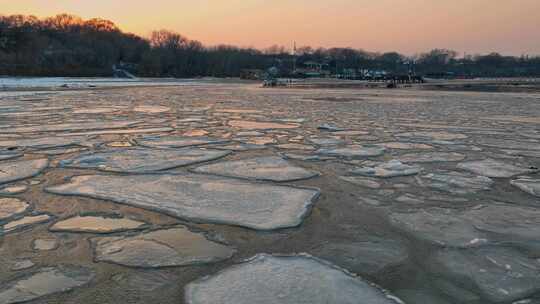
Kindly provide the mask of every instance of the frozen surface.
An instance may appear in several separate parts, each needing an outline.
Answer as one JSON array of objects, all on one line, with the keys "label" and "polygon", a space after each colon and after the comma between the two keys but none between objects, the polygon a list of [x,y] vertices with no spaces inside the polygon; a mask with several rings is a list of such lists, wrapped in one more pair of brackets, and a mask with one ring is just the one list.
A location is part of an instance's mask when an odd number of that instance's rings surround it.
[{"label": "frozen surface", "polygon": [[318,175],[318,173],[293,165],[279,157],[262,157],[244,160],[221,162],[195,168],[194,172],[241,178],[261,180],[267,180],[279,182],[307,179]]},{"label": "frozen surface", "polygon": [[14,220],[5,224],[0,231],[4,233],[8,233],[34,226],[35,225],[47,222],[51,219],[51,216],[44,214],[40,214],[38,215],[32,215],[26,216],[20,219]]},{"label": "frozen surface", "polygon": [[494,182],[493,180],[488,177],[453,171],[449,171],[447,172],[443,171],[422,175],[418,180],[420,185],[455,194],[463,194],[476,193],[474,192],[489,190]]},{"label": "frozen surface", "polygon": [[416,132],[409,132],[396,134],[397,137],[402,138],[406,138],[414,140],[425,140],[429,141],[444,140],[442,141],[455,140],[464,139],[469,136],[463,134],[457,133],[453,133],[441,131],[436,132],[432,131],[418,131]]},{"label": "frozen surface", "polygon": [[310,138],[309,141],[313,144],[321,146],[328,146],[341,145],[347,143],[343,140],[338,138]]},{"label": "frozen surface", "polygon": [[[461,285],[474,292],[477,291],[492,301],[504,303],[522,299],[540,290],[540,261],[528,257],[515,250],[502,247],[495,248],[488,247],[477,249],[471,249],[463,251],[455,250],[444,250],[435,254],[430,265],[436,269],[440,269],[438,273],[449,279],[461,283]],[[479,289],[471,288],[473,286]]]},{"label": "frozen surface", "polygon": [[152,78],[139,78],[135,79],[115,78],[95,78],[73,77],[0,77],[0,88],[6,89],[23,88],[57,88],[61,87],[76,88],[112,87],[137,86],[171,86],[194,85],[200,84],[209,81],[193,80],[166,79]]},{"label": "frozen surface", "polygon": [[28,190],[28,186],[23,184],[20,185],[14,184],[13,185],[7,186],[0,188],[0,194],[6,195],[10,195],[19,194],[24,192]]},{"label": "frozen surface", "polygon": [[523,207],[505,204],[495,204],[471,210],[465,213],[465,217],[471,220],[471,221],[477,229],[507,236],[509,242],[522,242],[522,244],[527,244],[527,242],[540,242],[540,211],[535,208],[527,207]]},{"label": "frozen surface", "polygon": [[478,144],[485,146],[492,147],[508,149],[536,150],[540,150],[540,143],[536,142],[532,142],[528,140],[519,141],[517,140],[502,139],[492,138],[486,137],[479,140]]},{"label": "frozen surface", "polygon": [[203,234],[191,232],[185,227],[181,226],[164,230],[158,230],[133,236],[119,237],[108,237],[91,239],[95,248],[95,257],[97,261],[114,263],[131,267],[154,268],[162,267],[181,266],[196,264],[201,264],[215,262],[230,258],[234,254],[235,250],[224,245],[206,239]]},{"label": "frozen surface", "polygon": [[228,142],[228,140],[216,139],[205,137],[192,137],[170,136],[165,136],[161,137],[157,136],[151,136],[147,137],[144,137],[136,140],[138,144],[142,146],[162,148],[177,148],[193,146],[198,146],[202,145],[224,143]]},{"label": "frozen surface", "polygon": [[27,202],[14,198],[0,198],[0,221],[5,220],[15,215],[20,214],[27,210],[29,208],[29,204]]},{"label": "frozen surface", "polygon": [[5,151],[0,151],[0,161],[5,160],[7,160],[15,158],[22,156],[23,155],[17,152]]},{"label": "frozen surface", "polygon": [[228,124],[232,127],[242,129],[256,130],[279,129],[292,129],[300,127],[296,124],[285,124],[272,122],[252,121],[231,120]]},{"label": "frozen surface", "polygon": [[127,218],[96,216],[77,216],[57,222],[48,229],[57,232],[79,232],[102,233],[110,233],[135,229],[140,228],[146,225],[146,223]]},{"label": "frozen surface", "polygon": [[28,178],[35,176],[41,173],[48,166],[49,162],[47,159],[38,159],[34,160],[26,160],[14,161],[0,162],[0,184],[11,182]]},{"label": "frozen surface", "polygon": [[418,239],[442,246],[463,247],[476,246],[487,242],[484,235],[474,227],[472,223],[467,219],[461,216],[461,213],[450,209],[432,208],[414,212],[404,213],[394,213],[390,215],[391,222],[396,228],[401,229]]},{"label": "frozen surface", "polygon": [[373,167],[362,167],[354,169],[350,171],[352,174],[365,176],[372,177],[391,178],[391,177],[415,175],[422,171],[422,167],[413,165],[408,165],[404,164],[397,160],[393,160],[388,162],[377,165]]},{"label": "frozen surface", "polygon": [[35,250],[42,251],[49,251],[57,249],[59,247],[59,243],[57,239],[53,239],[50,238],[46,239],[35,239],[32,244],[32,248]]},{"label": "frozen surface", "polygon": [[459,153],[451,152],[426,152],[422,153],[407,154],[403,155],[399,158],[402,162],[409,163],[416,163],[437,162],[452,162],[461,161],[465,159],[465,155]]},{"label": "frozen surface", "polygon": [[51,294],[70,291],[75,288],[85,285],[91,281],[95,275],[93,271],[83,267],[63,265],[55,267],[48,267],[42,268],[31,274],[20,279],[5,283],[4,286],[0,285],[0,302],[5,304],[20,303],[30,301]]},{"label": "frozen surface", "polygon": [[38,149],[57,148],[74,145],[80,144],[81,140],[80,138],[76,138],[52,137],[43,137],[39,138],[30,138],[22,139],[4,140],[0,141],[0,147],[8,148],[12,147],[21,148],[33,148]]},{"label": "frozen surface", "polygon": [[159,171],[202,162],[213,160],[226,156],[230,152],[224,151],[197,149],[156,149],[134,148],[132,149],[114,149],[109,151],[84,153],[72,159],[63,160],[60,165],[65,167],[84,168],[90,168],[114,172],[122,172],[141,173]]},{"label": "frozen surface", "polygon": [[138,121],[111,121],[106,123],[100,122],[86,122],[74,123],[52,124],[43,124],[35,126],[29,127],[22,127],[10,128],[3,131],[6,133],[27,133],[46,132],[69,131],[97,130],[102,129],[118,129],[127,127],[132,126],[138,123]]},{"label": "frozen surface", "polygon": [[506,242],[517,244],[524,247],[534,248],[540,241],[540,211],[534,208],[492,203],[488,205],[482,205],[466,210],[460,211],[449,209],[435,208],[423,209],[415,212],[399,213],[392,213],[390,217],[392,224],[410,234],[415,238],[431,242],[438,245],[456,247],[475,247],[498,240],[502,236],[506,238]]},{"label": "frozen surface", "polygon": [[492,159],[486,159],[479,161],[471,161],[459,163],[457,166],[457,168],[472,172],[476,174],[494,178],[508,178],[517,175],[528,173],[532,173],[538,171],[538,169],[533,169],[522,166],[518,166],[508,163]]},{"label": "frozen surface", "polygon": [[318,195],[316,190],[242,182],[237,180],[191,174],[189,175],[156,175],[134,176],[110,176],[90,175],[73,177],[69,183],[47,188],[49,192],[60,194],[88,196],[166,213],[177,217],[192,220],[236,225],[256,229],[266,230],[298,226]]},{"label": "frozen surface", "polygon": [[386,148],[374,146],[349,146],[351,147],[335,148],[324,148],[317,151],[318,154],[326,156],[330,156],[346,158],[354,159],[359,158],[364,158],[377,156],[381,156],[384,152]]},{"label": "frozen surface", "polygon": [[511,184],[528,193],[535,196],[540,197],[540,179],[521,178],[516,180],[511,181]]},{"label": "frozen surface", "polygon": [[186,302],[190,304],[245,304],[258,303],[263,304],[270,303],[274,304],[283,303],[302,303],[308,304],[336,303],[349,304],[358,303],[360,298],[364,304],[384,304],[399,303],[370,283],[358,277],[354,277],[340,269],[327,263],[305,255],[285,257],[278,257],[260,254],[241,264],[234,266],[214,275],[189,284],[186,288]]},{"label": "frozen surface", "polygon": [[384,142],[386,143],[382,143],[376,144],[376,145],[384,147],[388,149],[409,150],[429,150],[434,149],[434,147],[426,144],[418,143],[397,142]]},{"label": "frozen surface", "polygon": [[390,239],[375,237],[371,237],[361,241],[341,243],[331,243],[325,244],[311,251],[311,253],[355,273],[370,275],[375,275],[391,268],[403,265],[409,257],[407,249],[401,242]]},{"label": "frozen surface", "polygon": [[[540,95],[536,93],[432,91],[414,88],[376,89],[260,88],[257,83],[222,80],[171,81],[171,85],[155,87],[155,83],[118,80],[76,79],[78,83],[55,82],[49,87],[0,92],[0,244],[0,291],[44,268],[71,264],[94,270],[97,277],[90,283],[66,293],[53,293],[31,303],[99,304],[106,303],[185,303],[183,289],[188,284],[232,267],[247,257],[263,252],[289,254],[308,252],[374,282],[403,298],[405,303],[540,304],[540,290],[533,289],[535,260],[540,257],[538,179],[540,160]],[[171,252],[175,262],[183,261],[174,242],[181,232],[163,243],[136,239],[151,232],[169,230],[182,224],[201,239],[236,251],[233,257],[207,263],[160,267]],[[379,167],[395,159],[410,167],[423,167],[418,175],[387,178],[353,175],[350,170]],[[113,238],[137,250],[118,252],[112,241],[97,261],[96,240]],[[500,265],[513,268],[506,273],[475,258],[479,248]],[[85,170],[60,164],[85,158]],[[456,250],[441,262],[430,263],[439,252]],[[212,174],[190,174],[197,167],[220,169]],[[298,279],[285,291],[307,292]],[[306,172],[320,172],[317,178],[288,179]],[[398,166],[386,168],[385,174],[405,173]],[[126,88],[101,89],[109,82]],[[217,153],[228,153],[223,159],[206,158]],[[184,163],[167,171],[153,171]],[[134,266],[110,265],[121,261]],[[201,151],[188,157],[184,151]],[[274,182],[285,178],[287,186]],[[323,289],[343,286],[326,284]]]},{"label": "frozen surface", "polygon": [[378,189],[382,186],[381,183],[374,178],[358,176],[339,176],[340,179],[359,186],[374,189]]}]

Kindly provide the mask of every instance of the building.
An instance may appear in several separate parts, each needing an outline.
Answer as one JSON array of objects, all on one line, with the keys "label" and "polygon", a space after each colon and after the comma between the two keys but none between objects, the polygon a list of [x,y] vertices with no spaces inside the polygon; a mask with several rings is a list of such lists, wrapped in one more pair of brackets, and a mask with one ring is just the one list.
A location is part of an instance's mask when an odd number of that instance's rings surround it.
[{"label": "building", "polygon": [[330,72],[328,69],[328,64],[316,62],[314,61],[307,61],[302,64],[302,67],[296,68],[296,69],[293,74],[300,77],[328,77],[330,76]]}]

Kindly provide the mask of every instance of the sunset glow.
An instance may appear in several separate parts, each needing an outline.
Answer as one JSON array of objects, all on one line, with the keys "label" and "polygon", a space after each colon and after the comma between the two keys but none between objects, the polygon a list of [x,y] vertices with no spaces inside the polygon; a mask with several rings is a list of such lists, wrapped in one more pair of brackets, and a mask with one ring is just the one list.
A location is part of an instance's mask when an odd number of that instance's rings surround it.
[{"label": "sunset glow", "polygon": [[406,54],[412,54],[435,48],[450,48],[462,53],[484,53],[494,51],[512,55],[529,54],[540,54],[540,0],[462,0],[450,1],[428,0],[335,0],[331,1],[313,0],[225,0],[200,0],[196,1],[176,0],[133,1],[85,0],[0,0],[0,14],[30,14],[42,17],[65,12],[87,18],[97,17],[112,20],[123,30],[147,36],[151,30],[164,28],[177,31],[188,37],[210,45],[222,43],[262,48],[277,44],[291,47],[294,40],[299,45],[321,46],[325,47],[346,46],[374,51],[399,51]]}]

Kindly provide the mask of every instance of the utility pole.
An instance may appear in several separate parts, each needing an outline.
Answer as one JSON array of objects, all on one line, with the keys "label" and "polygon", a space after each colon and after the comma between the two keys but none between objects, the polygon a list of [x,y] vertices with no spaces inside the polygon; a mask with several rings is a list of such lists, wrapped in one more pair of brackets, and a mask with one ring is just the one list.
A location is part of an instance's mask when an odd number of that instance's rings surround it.
[{"label": "utility pole", "polygon": [[467,54],[468,53],[464,52],[463,59],[463,77],[467,78],[468,77],[467,74],[466,62],[467,60]]},{"label": "utility pole", "polygon": [[296,73],[296,54],[297,50],[296,45],[296,41],[294,41],[293,48],[293,74]]},{"label": "utility pole", "polygon": [[340,78],[338,76],[338,56],[336,56],[335,63],[335,75],[336,79]]}]

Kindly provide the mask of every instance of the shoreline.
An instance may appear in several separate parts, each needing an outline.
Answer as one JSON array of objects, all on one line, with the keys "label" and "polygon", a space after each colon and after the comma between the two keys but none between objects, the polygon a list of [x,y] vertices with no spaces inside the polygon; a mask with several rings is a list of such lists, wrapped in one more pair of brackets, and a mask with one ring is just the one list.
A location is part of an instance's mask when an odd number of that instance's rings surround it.
[{"label": "shoreline", "polygon": [[[253,84],[262,87],[261,81],[236,78],[190,78],[182,79],[160,78],[142,78],[137,80],[112,78],[64,77],[20,77],[0,76],[0,92],[56,92],[98,90],[123,89],[128,88],[160,88],[185,86],[232,85],[240,85]],[[294,79],[292,83],[287,85],[272,87],[278,89],[299,89],[303,90],[316,89],[342,89],[361,90],[370,89],[448,91],[479,92],[508,93],[535,93],[540,92],[540,78],[485,78],[448,80],[428,79],[426,83],[397,84],[396,88],[387,88],[387,82],[373,82],[362,80],[350,80],[327,78],[313,78],[309,79]],[[24,82],[26,79],[29,83],[26,87],[23,83],[17,84],[18,81]],[[5,84],[4,79],[10,79],[11,83]],[[44,82],[41,86],[39,82]]]}]

